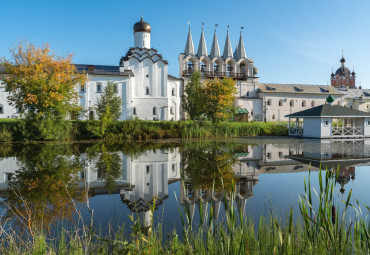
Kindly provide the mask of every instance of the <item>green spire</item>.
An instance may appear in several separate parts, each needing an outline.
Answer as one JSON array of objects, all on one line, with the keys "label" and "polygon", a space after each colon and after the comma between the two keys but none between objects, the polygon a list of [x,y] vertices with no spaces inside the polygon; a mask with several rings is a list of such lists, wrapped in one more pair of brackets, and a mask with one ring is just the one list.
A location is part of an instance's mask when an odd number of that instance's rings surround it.
[{"label": "green spire", "polygon": [[331,94],[327,97],[326,101],[329,103],[333,103],[335,99],[334,98]]}]

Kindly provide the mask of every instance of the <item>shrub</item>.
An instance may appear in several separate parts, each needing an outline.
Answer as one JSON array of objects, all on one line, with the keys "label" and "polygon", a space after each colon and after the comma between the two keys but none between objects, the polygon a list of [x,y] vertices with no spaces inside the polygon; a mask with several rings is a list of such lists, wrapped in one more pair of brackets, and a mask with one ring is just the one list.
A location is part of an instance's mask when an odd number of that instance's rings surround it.
[{"label": "shrub", "polygon": [[6,126],[4,124],[0,130],[0,142],[9,142],[13,140],[13,136],[11,130]]}]

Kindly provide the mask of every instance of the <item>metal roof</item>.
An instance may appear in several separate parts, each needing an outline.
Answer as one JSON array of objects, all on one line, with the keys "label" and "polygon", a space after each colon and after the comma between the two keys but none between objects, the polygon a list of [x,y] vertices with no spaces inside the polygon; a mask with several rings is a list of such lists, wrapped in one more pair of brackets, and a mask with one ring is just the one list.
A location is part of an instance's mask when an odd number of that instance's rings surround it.
[{"label": "metal roof", "polygon": [[338,90],[335,88],[329,85],[320,85],[298,84],[289,84],[267,83],[260,83],[258,89],[259,87],[259,92],[264,93],[284,93],[305,94],[325,94],[330,95],[328,94],[337,95],[345,95],[345,92]]},{"label": "metal roof", "polygon": [[346,94],[345,93],[344,98],[359,99],[370,99],[370,89],[350,89],[346,90],[343,90]]},{"label": "metal roof", "polygon": [[76,68],[76,69],[79,73],[83,73],[99,75],[107,75],[126,76],[133,76],[133,74],[131,70],[126,70],[123,72],[120,71],[120,66],[116,66],[96,65],[92,65],[78,64],[74,64]]},{"label": "metal roof", "polygon": [[236,114],[248,114],[249,113],[247,109],[243,108],[239,108],[237,109],[236,110]]},{"label": "metal roof", "polygon": [[284,117],[370,117],[370,113],[357,110],[337,105],[321,105],[316,107],[315,107],[302,111],[287,115]]}]

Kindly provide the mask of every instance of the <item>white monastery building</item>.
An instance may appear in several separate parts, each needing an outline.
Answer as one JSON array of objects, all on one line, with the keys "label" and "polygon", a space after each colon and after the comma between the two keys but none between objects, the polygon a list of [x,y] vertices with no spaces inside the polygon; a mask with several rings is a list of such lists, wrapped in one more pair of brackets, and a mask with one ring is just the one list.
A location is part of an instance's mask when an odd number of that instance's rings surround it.
[{"label": "white monastery building", "polygon": [[[96,104],[109,80],[115,84],[117,94],[122,98],[122,112],[120,120],[127,120],[132,118],[136,118],[146,120],[180,120],[180,90],[181,80],[168,74],[168,63],[156,49],[151,48],[151,26],[141,18],[139,22],[135,23],[133,28],[134,32],[134,47],[130,48],[122,58],[117,66],[95,65],[85,65],[77,64],[75,65],[78,72],[87,74],[88,79],[87,83],[78,88],[80,97],[79,105],[87,112],[85,118],[92,118],[96,117]],[[8,93],[0,93],[0,118],[17,118],[19,115],[14,107],[10,106],[7,99]]]},{"label": "white monastery building", "polygon": [[[86,84],[77,88],[80,96],[79,104],[87,112],[83,119],[91,119],[96,118],[96,104],[109,80],[115,84],[116,92],[122,99],[122,112],[120,120],[128,120],[134,118],[145,120],[179,120],[184,118],[185,114],[181,108],[181,98],[193,72],[199,70],[203,80],[227,77],[235,80],[237,91],[235,98],[235,104],[238,108],[239,120],[246,121],[288,121],[287,115],[321,105],[326,104],[326,98],[331,94],[334,98],[333,104],[364,111],[370,112],[370,90],[366,90],[356,87],[356,73],[345,66],[346,61],[343,56],[340,60],[340,67],[330,75],[331,85],[259,83],[258,71],[252,58],[247,57],[242,30],[234,52],[228,30],[223,49],[221,52],[215,26],[210,52],[208,50],[203,25],[198,46],[196,52],[190,27],[187,36],[184,52],[179,54],[179,79],[168,74],[168,63],[157,50],[151,47],[151,26],[142,19],[133,25],[134,44],[121,59],[117,66],[75,64],[77,71],[86,74],[88,78]],[[0,91],[0,118],[19,118],[18,110],[9,105],[7,98],[8,93]],[[5,72],[0,66],[0,74]]]}]

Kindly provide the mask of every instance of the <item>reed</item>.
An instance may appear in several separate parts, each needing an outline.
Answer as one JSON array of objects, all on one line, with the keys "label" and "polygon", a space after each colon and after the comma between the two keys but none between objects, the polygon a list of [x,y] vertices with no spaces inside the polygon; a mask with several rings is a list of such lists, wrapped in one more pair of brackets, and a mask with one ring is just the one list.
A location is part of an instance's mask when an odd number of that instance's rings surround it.
[{"label": "reed", "polygon": [[[93,228],[91,223],[86,223],[83,228],[69,230],[63,229],[58,239],[50,239],[44,232],[32,228],[32,236],[28,238],[21,238],[9,225],[6,230],[3,224],[0,230],[0,254],[218,254],[343,254],[369,254],[370,246],[370,224],[366,222],[370,208],[356,200],[356,204],[350,204],[352,193],[343,201],[335,201],[335,178],[338,173],[320,171],[318,175],[319,185],[318,190],[311,186],[311,175],[304,181],[305,193],[299,197],[300,219],[293,221],[293,211],[290,207],[285,221],[280,220],[272,213],[267,217],[261,216],[258,222],[254,222],[251,218],[245,217],[245,213],[238,210],[235,202],[236,190],[223,191],[226,198],[223,202],[225,214],[225,219],[217,222],[211,205],[209,213],[205,218],[200,217],[199,223],[194,223],[192,219],[189,205],[179,206],[179,213],[183,226],[183,238],[179,238],[178,233],[175,229],[163,239],[162,224],[152,228],[144,225],[131,216],[132,224],[131,235],[127,236],[121,228],[116,231],[104,236]],[[356,216],[352,219],[348,217],[348,210],[354,210]],[[155,212],[155,197],[153,205],[150,211]]]},{"label": "reed", "polygon": [[[153,139],[176,138],[224,138],[254,136],[286,136],[288,132],[286,123],[282,122],[225,122],[213,123],[209,121],[146,121],[134,119],[126,121],[119,121],[110,125],[106,131],[103,137],[98,137],[96,133],[92,133],[88,126],[90,121],[72,121],[72,125],[71,132],[69,136],[69,140],[78,140],[101,139],[115,141],[144,140]],[[22,132],[20,132],[18,126],[20,122],[16,120],[10,121],[0,120],[0,128],[7,130],[13,140],[25,140],[26,138]]]}]

